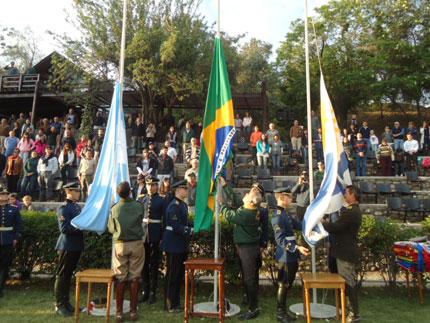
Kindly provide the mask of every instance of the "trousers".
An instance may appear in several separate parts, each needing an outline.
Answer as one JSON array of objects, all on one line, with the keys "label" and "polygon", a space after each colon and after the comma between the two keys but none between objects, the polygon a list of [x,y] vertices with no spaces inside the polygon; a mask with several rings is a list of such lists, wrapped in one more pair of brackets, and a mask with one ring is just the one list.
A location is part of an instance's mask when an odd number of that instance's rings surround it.
[{"label": "trousers", "polygon": [[158,284],[158,271],[160,259],[160,246],[159,242],[153,243],[145,242],[144,246],[145,250],[145,260],[142,273],[143,289],[144,293],[150,292],[154,292],[155,294]]},{"label": "trousers", "polygon": [[167,310],[177,309],[180,305],[180,294],[185,272],[184,262],[187,257],[187,253],[167,253],[167,270],[166,275],[165,298],[165,306]]},{"label": "trousers", "polygon": [[56,301],[56,305],[59,306],[66,305],[69,301],[70,288],[72,275],[76,268],[81,255],[81,251],[76,251],[58,250],[58,261],[56,271],[56,277],[54,287],[54,293]]},{"label": "trousers", "polygon": [[13,245],[0,245],[0,293],[1,293],[4,287],[5,283],[8,278],[9,274],[9,270],[13,259]]},{"label": "trousers", "polygon": [[245,290],[247,295],[249,309],[252,311],[258,308],[258,281],[256,278],[256,272],[258,272],[259,264],[260,253],[260,249],[258,244],[253,244],[251,245],[237,245],[237,249],[241,265],[243,277],[243,281],[245,286]]}]

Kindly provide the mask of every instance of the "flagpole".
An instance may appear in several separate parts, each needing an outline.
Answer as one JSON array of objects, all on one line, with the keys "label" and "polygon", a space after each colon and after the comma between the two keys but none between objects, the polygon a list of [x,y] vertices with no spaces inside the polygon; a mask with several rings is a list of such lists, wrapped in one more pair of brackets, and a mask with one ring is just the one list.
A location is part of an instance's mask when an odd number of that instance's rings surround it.
[{"label": "flagpole", "polygon": [[[313,183],[313,167],[312,144],[312,134],[311,111],[311,102],[310,79],[309,54],[308,33],[308,2],[309,1],[305,0],[305,49],[306,71],[306,85],[307,107],[307,121],[308,143],[308,154],[309,184],[310,202],[312,202],[314,198]],[[316,273],[316,256],[315,247],[311,246],[312,269],[312,273]],[[317,304],[317,298],[316,289],[313,289],[313,302]]]},{"label": "flagpole", "polygon": [[123,17],[122,24],[121,45],[120,52],[119,73],[119,80],[121,85],[121,89],[122,89],[124,81],[124,68],[125,52],[126,32],[126,28],[127,8],[127,0],[123,0]]}]

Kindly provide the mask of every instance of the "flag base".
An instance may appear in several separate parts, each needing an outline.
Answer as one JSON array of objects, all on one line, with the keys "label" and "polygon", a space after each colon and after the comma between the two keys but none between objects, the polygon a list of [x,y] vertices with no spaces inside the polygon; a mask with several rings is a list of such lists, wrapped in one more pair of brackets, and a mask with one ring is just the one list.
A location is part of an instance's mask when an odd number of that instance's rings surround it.
[{"label": "flag base", "polygon": [[[336,307],[331,305],[316,303],[311,303],[311,317],[317,319],[326,319],[336,317]],[[295,314],[300,316],[304,316],[304,307],[303,309],[304,304],[303,303],[299,303],[297,304],[291,305],[289,308],[291,312]]]},{"label": "flag base", "polygon": [[[101,307],[99,308],[95,307],[91,309],[90,310],[89,314],[95,316],[106,316],[106,307]],[[126,314],[130,312],[130,301],[126,300],[124,300],[123,307],[123,314]],[[115,316],[116,314],[116,303],[114,298],[111,302],[110,311],[110,316]],[[88,311],[88,309],[86,309],[84,310]]]},{"label": "flag base", "polygon": [[[194,312],[195,312],[208,313],[206,314],[213,313],[215,314],[219,312],[218,311],[213,302],[205,302],[203,303],[199,303],[194,305]],[[225,312],[225,317],[231,317],[236,315],[240,313],[240,308],[238,305],[230,303],[230,310]]]}]

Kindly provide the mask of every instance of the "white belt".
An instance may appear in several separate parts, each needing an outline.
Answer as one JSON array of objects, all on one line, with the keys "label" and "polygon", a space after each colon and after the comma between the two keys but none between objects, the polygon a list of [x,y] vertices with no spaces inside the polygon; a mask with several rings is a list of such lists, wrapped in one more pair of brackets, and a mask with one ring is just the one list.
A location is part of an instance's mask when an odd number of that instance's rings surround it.
[{"label": "white belt", "polygon": [[294,236],[287,236],[285,239],[288,241],[295,241],[296,239],[296,237]]},{"label": "white belt", "polygon": [[160,223],[163,222],[159,219],[154,219],[144,218],[143,221],[145,223]]},{"label": "white belt", "polygon": [[166,226],[165,229],[169,231],[173,231],[173,228],[170,226]]},{"label": "white belt", "polygon": [[7,231],[13,231],[14,228],[12,227],[0,227],[0,231],[6,232]]}]

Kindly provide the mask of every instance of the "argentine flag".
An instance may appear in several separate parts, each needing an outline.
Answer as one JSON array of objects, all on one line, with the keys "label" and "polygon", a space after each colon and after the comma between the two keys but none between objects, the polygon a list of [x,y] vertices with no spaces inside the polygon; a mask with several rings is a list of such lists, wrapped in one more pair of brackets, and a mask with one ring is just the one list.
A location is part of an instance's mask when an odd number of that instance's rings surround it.
[{"label": "argentine flag", "polygon": [[318,194],[309,206],[305,214],[303,224],[303,235],[306,241],[310,245],[314,245],[320,240],[328,236],[321,223],[321,221],[325,214],[333,213],[340,210],[344,202],[343,196],[345,187],[352,184],[348,167],[348,161],[340,139],[340,132],[331,102],[325,86],[323,75],[321,73],[320,88],[322,135],[323,144],[325,167],[324,177]]},{"label": "argentine flag", "polygon": [[121,182],[126,181],[130,182],[128,166],[126,137],[123,108],[122,107],[122,90],[120,82],[116,81],[112,101],[103,144],[98,163],[95,175],[88,198],[82,211],[79,215],[72,220],[72,225],[81,230],[92,231],[102,234],[106,230],[108,218],[111,206],[117,201],[116,187]]}]

